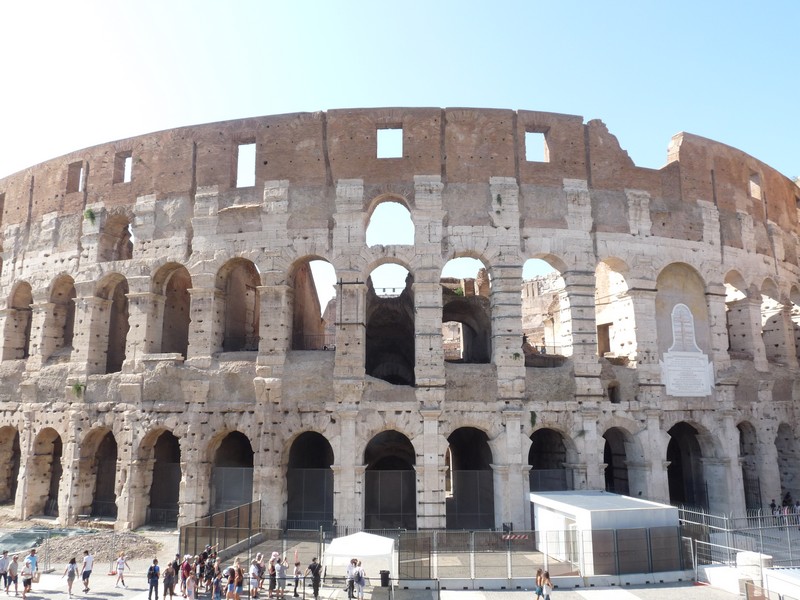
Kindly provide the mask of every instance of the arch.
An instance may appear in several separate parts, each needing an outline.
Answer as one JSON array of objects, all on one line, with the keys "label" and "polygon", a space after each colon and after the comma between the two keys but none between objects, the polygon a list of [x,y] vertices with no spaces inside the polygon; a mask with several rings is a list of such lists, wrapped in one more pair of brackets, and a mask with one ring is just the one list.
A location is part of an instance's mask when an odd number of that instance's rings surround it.
[{"label": "arch", "polygon": [[372,247],[376,245],[414,245],[415,228],[411,213],[404,200],[392,195],[384,195],[373,201],[368,214],[368,221],[365,234],[367,247]]},{"label": "arch", "polygon": [[462,427],[455,430],[448,438],[449,446],[447,452],[449,467],[447,476],[450,492],[446,499],[446,523],[448,529],[491,529],[495,527],[494,510],[494,492],[492,462],[492,455],[487,436],[485,432],[473,427]]},{"label": "arch", "polygon": [[745,506],[749,510],[762,509],[762,499],[757,456],[758,441],[755,427],[747,421],[742,421],[737,426],[739,438],[739,462],[741,467]]},{"label": "arch", "polygon": [[573,489],[573,477],[571,471],[567,468],[568,460],[568,449],[563,435],[554,429],[542,428],[535,431],[530,437],[531,441],[528,458],[528,463],[531,467],[530,474],[530,491],[557,491]]},{"label": "arch", "polygon": [[603,460],[605,464],[605,487],[606,491],[629,496],[630,490],[626,447],[628,443],[629,433],[617,427],[612,427],[603,434],[604,441]]},{"label": "arch", "polygon": [[[459,257],[451,260],[444,266],[440,283],[442,290],[442,328],[445,360],[451,362],[474,363],[491,363],[492,320],[490,303],[491,284],[485,265],[476,259],[468,259]],[[463,259],[470,262],[461,266],[454,264]]]},{"label": "arch", "polygon": [[178,525],[180,485],[182,476],[181,467],[181,452],[178,438],[171,431],[160,431],[151,447],[152,457],[152,477],[149,494],[149,501],[146,518],[147,524],[156,524],[166,526],[174,526]]},{"label": "arch", "polygon": [[773,362],[785,363],[789,355],[790,349],[793,354],[795,348],[788,349],[783,315],[784,305],[778,287],[772,279],[768,278],[761,285],[761,333],[767,360]]},{"label": "arch", "polygon": [[777,457],[782,499],[789,492],[793,498],[800,498],[800,486],[798,486],[797,473],[797,467],[800,454],[798,451],[798,442],[792,429],[787,423],[781,423],[778,428],[775,440],[775,445],[777,453]]},{"label": "arch", "polygon": [[329,280],[332,272],[332,281],[336,282],[336,275],[332,265],[328,261],[311,257],[306,257],[295,262],[290,270],[289,283],[291,290],[292,322],[292,350],[319,350],[335,348],[335,318],[336,302],[335,298],[328,301],[324,307],[321,305],[322,291],[317,287],[316,274]]},{"label": "arch", "polygon": [[221,439],[213,454],[212,480],[211,484],[212,496],[211,513],[220,512],[252,501],[253,491],[253,477],[254,453],[249,438],[244,434],[238,431],[231,431]]},{"label": "arch", "polygon": [[393,384],[414,386],[415,380],[415,315],[413,295],[411,288],[413,278],[410,272],[406,278],[405,287],[399,296],[381,296],[376,294],[371,275],[367,282],[365,348],[365,368],[367,375],[381,379]]},{"label": "arch", "polygon": [[217,276],[217,286],[223,293],[224,330],[222,344],[222,352],[258,350],[260,321],[260,276],[257,268],[252,261],[241,258],[234,258],[223,265]]},{"label": "arch", "polygon": [[286,526],[291,529],[309,529],[318,530],[320,526],[329,529],[333,523],[333,514],[334,486],[332,465],[334,461],[333,449],[327,439],[319,433],[307,431],[300,434],[291,445],[287,473],[287,507]]},{"label": "arch", "polygon": [[164,305],[161,328],[161,353],[179,353],[186,359],[188,350],[189,327],[191,320],[191,305],[189,291],[193,285],[189,272],[183,265],[176,263],[169,263],[159,268],[154,277],[154,286],[164,299]]},{"label": "arch", "polygon": [[10,426],[3,426],[0,430],[0,504],[14,503],[16,498],[21,455],[19,431],[15,428]]},{"label": "arch", "polygon": [[658,347],[659,353],[666,353],[673,343],[672,313],[676,304],[684,304],[690,310],[694,323],[695,342],[702,352],[708,355],[711,353],[711,345],[709,313],[705,295],[705,283],[697,271],[689,265],[684,263],[672,263],[664,268],[658,275],[656,283],[656,327],[658,338]]},{"label": "arch", "polygon": [[562,307],[566,305],[566,286],[560,270],[556,270],[554,266],[565,267],[564,262],[553,256],[528,259],[523,266],[523,280],[521,286],[521,303],[523,340],[522,347],[526,361],[526,366],[543,367],[557,365],[549,358],[542,358],[542,355],[571,355],[571,338],[564,339],[564,332],[571,330],[569,323],[571,319],[568,311],[562,311]]},{"label": "arch", "polygon": [[73,278],[66,274],[62,274],[55,279],[51,287],[49,301],[51,305],[43,325],[42,348],[42,360],[50,360],[60,358],[68,360],[72,347],[74,331],[76,291]]},{"label": "arch", "polygon": [[416,529],[416,486],[414,465],[416,461],[415,451],[409,439],[403,434],[394,430],[385,430],[374,436],[365,447],[364,455],[365,471],[365,496],[364,529],[402,528]]},{"label": "arch", "polygon": [[687,422],[679,422],[668,431],[670,438],[667,448],[667,454],[666,458],[669,463],[667,470],[670,503],[677,505],[686,505],[705,509],[709,508],[708,494],[703,471],[703,454],[698,438],[698,430]]},{"label": "arch", "polygon": [[80,459],[77,477],[78,482],[76,495],[79,514],[87,514],[95,517],[110,518],[117,518],[116,494],[117,444],[113,434],[108,428],[102,427],[93,429],[87,433],[80,445]]},{"label": "arch", "polygon": [[748,296],[747,285],[739,271],[732,270],[727,273],[724,280],[724,284],[726,296],[726,324],[728,336],[728,350],[732,358],[753,359],[753,337],[754,325],[751,321],[750,300]]},{"label": "arch", "polygon": [[31,285],[23,280],[15,285],[8,304],[8,315],[5,329],[3,359],[8,360],[25,359],[29,357],[32,320],[32,305],[33,301]]},{"label": "arch", "polygon": [[126,214],[115,213],[107,215],[106,219],[99,236],[98,245],[98,262],[106,262],[131,259],[133,254],[133,235],[130,218]]},{"label": "arch", "polygon": [[26,474],[27,486],[27,492],[25,496],[25,515],[42,515],[55,517],[59,516],[59,489],[62,472],[62,458],[63,448],[61,436],[53,428],[44,428],[34,439],[32,455],[29,459],[28,470]]},{"label": "arch", "polygon": [[110,305],[109,310],[102,312],[100,317],[107,320],[106,328],[108,332],[105,361],[105,373],[112,373],[121,371],[126,355],[127,334],[129,330],[129,307],[127,295],[129,291],[127,279],[119,273],[112,273],[103,278],[97,288],[97,295],[109,301]]},{"label": "arch", "polygon": [[602,357],[625,357],[632,361],[636,361],[637,345],[635,314],[632,297],[628,293],[628,286],[625,276],[628,270],[627,265],[619,259],[607,258],[597,264],[595,271],[595,308],[598,350],[598,355]]}]

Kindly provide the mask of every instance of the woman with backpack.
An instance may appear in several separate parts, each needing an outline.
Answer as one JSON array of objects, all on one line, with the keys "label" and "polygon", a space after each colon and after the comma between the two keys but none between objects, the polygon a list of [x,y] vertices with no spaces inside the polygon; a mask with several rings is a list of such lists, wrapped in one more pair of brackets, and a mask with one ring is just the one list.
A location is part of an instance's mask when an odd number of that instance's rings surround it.
[{"label": "woman with backpack", "polygon": [[62,577],[66,577],[67,579],[68,594],[71,599],[72,596],[72,586],[74,581],[77,576],[77,567],[76,560],[73,556],[69,562]]},{"label": "woman with backpack", "polygon": [[353,579],[355,587],[355,591],[357,600],[364,600],[364,590],[366,583],[366,574],[359,559],[353,573]]}]

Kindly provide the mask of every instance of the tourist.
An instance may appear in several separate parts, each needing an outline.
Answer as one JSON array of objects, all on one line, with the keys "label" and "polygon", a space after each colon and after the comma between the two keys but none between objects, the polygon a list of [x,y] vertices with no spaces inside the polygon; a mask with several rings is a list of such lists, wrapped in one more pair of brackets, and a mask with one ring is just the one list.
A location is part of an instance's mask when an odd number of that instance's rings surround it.
[{"label": "tourist", "polygon": [[550,600],[552,592],[554,588],[552,581],[551,582],[549,571],[544,571],[542,577],[542,588],[543,596],[544,600]]},{"label": "tourist", "polygon": [[14,583],[15,596],[18,595],[18,570],[19,566],[18,559],[18,555],[16,554],[12,556],[12,561],[9,563],[8,568],[5,590],[8,595],[11,583]]},{"label": "tourist", "polygon": [[[154,557],[152,564],[149,568],[147,573],[148,593],[148,600],[158,600],[158,588],[160,577],[160,568],[158,564],[158,560]],[[155,598],[151,597],[154,592]]]},{"label": "tourist", "polygon": [[197,586],[198,579],[194,571],[190,573],[186,583],[186,591],[188,600],[195,600],[196,596]]},{"label": "tourist", "polygon": [[354,570],[354,580],[356,596],[357,600],[364,600],[364,590],[366,583],[366,576],[365,571],[360,560],[359,560]]},{"label": "tourist", "polygon": [[536,600],[540,599],[543,593],[542,585],[543,575],[543,569],[540,568],[536,570],[535,585]]},{"label": "tourist", "polygon": [[94,558],[89,550],[84,550],[84,555],[81,569],[81,573],[82,579],[84,586],[83,592],[86,593],[90,591],[89,584],[91,574],[92,574]]},{"label": "tourist", "polygon": [[185,555],[182,563],[180,568],[181,588],[181,593],[184,598],[186,597],[186,582],[190,573],[192,570],[191,555]]},{"label": "tourist", "polygon": [[321,577],[321,566],[316,557],[314,557],[308,566],[305,573],[306,576],[311,574],[312,578],[312,582],[313,596],[315,600],[318,600]]},{"label": "tourist", "polygon": [[27,593],[31,591],[33,574],[35,570],[35,566],[28,555],[25,560],[22,567],[21,572],[23,583],[22,599],[25,600],[27,596]]},{"label": "tourist", "polygon": [[212,594],[212,600],[222,600],[222,574],[219,568],[219,563],[217,562],[213,571],[213,577],[211,586]]},{"label": "tourist", "polygon": [[230,566],[226,571],[227,582],[226,589],[226,600],[234,600],[235,596],[235,592],[236,584],[235,586],[236,572],[234,566]]},{"label": "tourist", "polygon": [[119,587],[120,583],[125,589],[127,587],[124,580],[124,572],[126,568],[130,568],[127,562],[124,552],[120,552],[116,563],[117,579],[114,587]]},{"label": "tourist", "polygon": [[267,570],[269,578],[269,586],[268,597],[273,598],[275,594],[275,590],[277,585],[277,578],[276,563],[279,559],[279,555],[277,552],[273,552],[268,564]]},{"label": "tourist", "polygon": [[25,560],[31,564],[31,584],[35,578],[38,582],[38,558],[36,549],[32,548],[29,554]]},{"label": "tourist", "polygon": [[162,597],[166,600],[168,593],[171,600],[174,596],[174,589],[176,577],[176,573],[174,567],[174,563],[168,563],[163,575],[163,593]]},{"label": "tourist", "polygon": [[285,555],[283,558],[278,560],[275,565],[277,589],[277,597],[282,599],[284,597],[287,579],[287,574],[288,562]]},{"label": "tourist", "polygon": [[250,594],[251,598],[257,598],[257,595],[259,587],[259,567],[257,559],[253,559],[251,563],[249,571],[250,583]]},{"label": "tourist", "polygon": [[259,589],[262,589],[266,573],[266,562],[262,552],[257,553],[255,560],[258,566],[258,585]]},{"label": "tourist", "polygon": [[354,594],[354,572],[357,565],[357,559],[353,557],[348,564],[346,571],[346,583],[347,587],[348,599],[351,600],[355,597]]},{"label": "tourist", "polygon": [[74,581],[77,576],[77,565],[76,560],[73,556],[70,560],[65,569],[64,573],[61,578],[66,577],[67,580],[68,594],[71,599],[72,595],[72,588]]},{"label": "tourist", "polygon": [[8,555],[8,551],[4,550],[0,559],[0,580],[2,580],[2,585],[4,588],[7,587],[8,581],[8,566],[11,561],[10,557]]},{"label": "tourist", "polygon": [[240,600],[243,593],[244,575],[244,571],[241,566],[241,562],[240,558],[237,558],[234,563],[235,573],[235,585],[234,600]]},{"label": "tourist", "polygon": [[294,563],[294,592],[293,597],[299,597],[298,591],[300,578],[302,573],[299,560]]}]

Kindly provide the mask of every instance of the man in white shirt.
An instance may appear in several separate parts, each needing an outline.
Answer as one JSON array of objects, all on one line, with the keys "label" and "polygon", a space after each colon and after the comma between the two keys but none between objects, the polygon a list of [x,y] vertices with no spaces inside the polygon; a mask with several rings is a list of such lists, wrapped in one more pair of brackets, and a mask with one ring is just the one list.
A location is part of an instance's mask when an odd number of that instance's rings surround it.
[{"label": "man in white shirt", "polygon": [[0,559],[0,581],[2,581],[2,587],[6,588],[8,584],[8,565],[11,560],[8,555],[8,551],[4,550]]},{"label": "man in white shirt", "polygon": [[89,592],[89,579],[91,575],[93,567],[93,557],[89,550],[85,550],[84,553],[82,568],[82,578],[84,585],[84,592]]}]

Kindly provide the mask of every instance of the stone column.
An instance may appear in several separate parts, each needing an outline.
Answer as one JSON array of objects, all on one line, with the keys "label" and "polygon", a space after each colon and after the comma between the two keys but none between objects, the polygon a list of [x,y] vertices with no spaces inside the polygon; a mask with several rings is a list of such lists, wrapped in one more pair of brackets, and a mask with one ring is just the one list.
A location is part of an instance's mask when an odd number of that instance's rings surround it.
[{"label": "stone column", "polygon": [[106,372],[109,330],[109,315],[112,301],[92,295],[83,295],[76,298],[75,325],[73,337],[73,351],[70,359],[72,370],[77,374],[101,374]]},{"label": "stone column", "polygon": [[447,445],[439,430],[439,420],[443,411],[435,407],[443,404],[444,388],[428,390],[428,396],[420,412],[423,422],[422,446],[417,453],[418,463],[416,467],[418,487],[417,492],[417,528],[422,529],[441,529],[446,527],[445,484],[446,467],[444,457]]},{"label": "stone column", "polygon": [[727,325],[727,309],[725,301],[726,296],[724,286],[709,284],[706,298],[709,314],[710,349],[711,359],[714,364],[716,372],[723,371],[730,367],[730,358],[728,352],[729,343]]},{"label": "stone column", "polygon": [[141,364],[143,354],[159,353],[161,349],[162,328],[165,302],[165,296],[149,292],[150,282],[149,277],[133,277],[128,280],[129,286],[128,300],[129,314],[129,330],[126,339],[126,359],[123,366],[123,372],[134,372]]},{"label": "stone column", "polygon": [[353,409],[341,409],[339,413],[340,430],[339,441],[339,450],[336,454],[339,460],[337,464],[333,465],[334,473],[334,517],[338,525],[359,528],[363,526],[364,510],[364,499],[363,495],[365,466],[357,459],[355,446],[357,438],[356,424],[357,410]]},{"label": "stone column", "polygon": [[415,350],[415,378],[417,387],[441,386],[445,385],[444,353],[442,335],[442,293],[439,281],[439,272],[431,269],[420,269],[415,274],[415,279],[412,287],[414,304]]},{"label": "stone column", "polygon": [[528,474],[530,467],[527,463],[527,450],[530,445],[530,440],[524,437],[522,425],[522,411],[514,409],[505,409],[500,415],[503,421],[505,433],[501,438],[505,443],[505,450],[503,454],[506,458],[506,463],[502,465],[493,465],[494,471],[495,525],[499,526],[502,522],[513,522],[515,530],[521,530],[530,525],[530,503],[529,498],[530,488]]},{"label": "stone column", "polygon": [[[80,485],[84,466],[80,453],[80,447],[77,441],[79,434],[77,427],[80,417],[75,416],[69,426],[69,431],[63,440],[62,467],[62,475],[59,484],[58,502],[59,516],[59,523],[63,526],[74,524],[81,513],[82,503],[84,497]],[[92,488],[89,492],[89,497],[91,502]]]},{"label": "stone column", "polygon": [[666,460],[667,447],[669,440],[669,435],[661,429],[661,410],[655,407],[645,409],[646,428],[640,436],[641,444],[645,454],[645,464],[649,464],[650,470],[646,488],[643,493],[644,497],[656,502],[669,503],[669,491],[667,471],[670,462]]},{"label": "stone column", "polygon": [[32,514],[30,507],[36,493],[36,484],[33,480],[35,471],[34,464],[36,458],[34,454],[36,432],[34,424],[34,411],[23,411],[19,430],[20,440],[20,463],[16,496],[14,500],[14,517],[21,520],[29,518]]},{"label": "stone column", "polygon": [[293,299],[294,293],[290,286],[284,284],[263,285],[258,288],[261,303],[260,334],[260,339],[258,359],[259,372],[271,377],[281,377],[287,353],[291,348]]},{"label": "stone column", "polygon": [[38,371],[46,359],[55,351],[57,339],[55,335],[55,304],[46,301],[36,303],[31,305],[31,328],[29,344],[29,355],[26,366],[27,371]]},{"label": "stone column", "polygon": [[350,272],[340,274],[340,282],[338,286],[337,297],[336,346],[334,369],[334,378],[339,379],[349,379],[363,381],[365,374],[365,353],[366,331],[365,323],[366,313],[366,296],[367,288],[366,283],[359,281],[357,274]]},{"label": "stone column", "polygon": [[521,270],[518,265],[512,266],[498,265],[492,269],[491,312],[492,340],[492,361],[497,370],[497,399],[509,402],[518,407],[525,395],[525,359],[522,349],[522,318],[520,294]]},{"label": "stone column", "polygon": [[605,480],[604,469],[602,468],[604,443],[601,434],[598,430],[598,421],[600,412],[596,407],[583,405],[580,410],[581,425],[583,434],[581,438],[583,447],[581,457],[586,464],[586,482],[589,489],[605,489]]},{"label": "stone column", "polygon": [[224,331],[224,293],[216,288],[214,281],[214,275],[206,274],[193,277],[193,287],[189,290],[191,307],[191,321],[189,331],[189,336],[187,364],[201,368],[207,368],[211,363],[212,354],[220,351],[222,347],[222,338]]},{"label": "stone column", "polygon": [[600,402],[605,394],[600,379],[601,366],[597,353],[597,338],[595,314],[595,274],[590,271],[569,271],[562,274],[565,284],[561,307],[561,317],[563,338],[565,345],[564,354],[572,355],[575,372],[576,392],[576,399],[580,401]]},{"label": "stone column", "polygon": [[[628,292],[634,311],[636,331],[636,351],[635,355],[639,382],[640,386],[644,386],[646,392],[643,398],[643,406],[655,406],[645,402],[649,400],[654,401],[661,396],[661,377],[657,336],[656,309],[655,305],[656,293],[655,288],[640,286],[645,285],[651,286],[651,282],[643,282],[636,287],[632,287]],[[656,386],[655,390],[652,386]]]},{"label": "stone column", "polygon": [[[745,514],[746,509],[741,465],[738,459],[739,453],[739,431],[736,425],[738,411],[732,409],[733,403],[725,403],[732,408],[719,409],[713,421],[720,426],[717,430],[722,455],[726,457],[720,461],[721,473],[714,473],[711,478],[705,473],[706,482],[710,482],[709,489],[709,504],[713,511],[715,506],[719,506],[716,510],[736,514]],[[726,486],[716,485],[716,482],[725,481]]]}]

